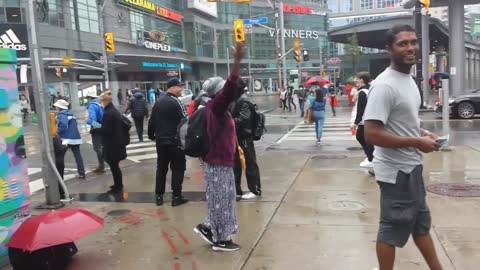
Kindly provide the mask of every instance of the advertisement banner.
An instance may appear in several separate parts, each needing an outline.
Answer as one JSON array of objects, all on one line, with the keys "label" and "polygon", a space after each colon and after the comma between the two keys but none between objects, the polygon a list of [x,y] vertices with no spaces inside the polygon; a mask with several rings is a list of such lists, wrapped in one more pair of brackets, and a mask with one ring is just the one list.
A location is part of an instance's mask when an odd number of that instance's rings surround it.
[{"label": "advertisement banner", "polygon": [[188,8],[195,9],[202,12],[214,17],[217,18],[217,3],[213,2],[209,2],[206,0],[188,0]]},{"label": "advertisement banner", "polygon": [[26,24],[16,24],[2,23],[0,26],[0,48],[9,49],[15,49],[17,52],[17,58],[28,58],[29,56],[28,37],[27,32],[27,28]]}]

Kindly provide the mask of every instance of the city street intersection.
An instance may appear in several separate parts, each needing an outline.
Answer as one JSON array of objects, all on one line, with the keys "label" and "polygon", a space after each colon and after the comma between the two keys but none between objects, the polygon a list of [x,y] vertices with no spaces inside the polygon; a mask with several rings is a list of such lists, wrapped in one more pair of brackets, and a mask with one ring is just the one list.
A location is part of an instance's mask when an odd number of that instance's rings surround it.
[{"label": "city street intersection", "polygon": [[[205,218],[207,209],[204,199],[204,188],[202,168],[197,159],[188,159],[184,188],[185,196],[191,200],[188,204],[173,208],[168,203],[161,207],[155,206],[153,193],[156,162],[155,158],[140,160],[135,157],[140,151],[129,154],[131,158],[122,164],[125,188],[123,196],[115,197],[104,194],[113,180],[111,174],[99,175],[89,173],[86,180],[73,179],[66,182],[75,199],[68,207],[85,208],[105,218],[105,229],[76,243],[79,249],[70,269],[184,269],[364,269],[376,269],[375,243],[379,214],[379,193],[376,181],[357,165],[364,159],[364,154],[349,132],[349,108],[343,108],[335,119],[327,111],[325,145],[316,146],[312,127],[302,125],[298,113],[284,113],[278,109],[278,96],[254,97],[261,110],[267,111],[267,134],[257,145],[263,191],[261,199],[253,201],[241,201],[236,205],[240,228],[236,240],[243,248],[237,253],[217,253],[193,232],[193,228]],[[429,190],[428,197],[433,219],[432,236],[445,269],[477,269],[480,262],[480,226],[476,217],[480,209],[478,202],[480,179],[480,140],[478,132],[480,119],[463,121],[451,121],[453,151],[425,155],[425,180]],[[429,269],[411,240],[404,249],[398,249],[395,270]],[[423,113],[423,127],[435,132],[441,133],[441,121],[432,113]],[[82,146],[87,171],[93,169],[95,160],[89,143]],[[32,197],[37,205],[44,201],[44,192],[38,191]],[[72,156],[67,159],[67,168],[75,168]],[[153,146],[136,147],[134,141],[129,149],[146,149]],[[453,197],[438,194],[462,196],[474,195],[478,197]],[[453,187],[439,184],[458,184]],[[142,155],[150,154],[148,149]]]}]

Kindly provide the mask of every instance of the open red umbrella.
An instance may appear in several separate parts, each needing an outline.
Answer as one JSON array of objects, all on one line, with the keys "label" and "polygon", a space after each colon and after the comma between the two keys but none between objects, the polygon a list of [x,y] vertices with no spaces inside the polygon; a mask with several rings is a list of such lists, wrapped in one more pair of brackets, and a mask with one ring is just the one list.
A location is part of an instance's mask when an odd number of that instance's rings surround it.
[{"label": "open red umbrella", "polygon": [[305,87],[310,87],[312,85],[318,85],[322,86],[330,83],[328,79],[329,78],[319,76],[315,76],[311,78],[305,83]]},{"label": "open red umbrella", "polygon": [[47,247],[72,242],[97,230],[103,228],[104,222],[102,218],[84,209],[80,209],[66,208],[31,217],[24,222],[12,236],[6,246],[12,248],[16,248],[28,251],[33,251]]}]

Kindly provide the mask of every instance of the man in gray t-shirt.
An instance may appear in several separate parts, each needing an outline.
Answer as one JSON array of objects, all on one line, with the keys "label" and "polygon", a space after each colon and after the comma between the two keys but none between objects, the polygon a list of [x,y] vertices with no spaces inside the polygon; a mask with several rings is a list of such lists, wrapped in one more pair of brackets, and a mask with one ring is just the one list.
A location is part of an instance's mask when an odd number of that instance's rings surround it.
[{"label": "man in gray t-shirt", "polygon": [[421,101],[418,88],[415,82],[409,74],[412,66],[416,63],[419,48],[415,31],[411,26],[396,26],[389,30],[386,35],[387,47],[391,60],[391,65],[383,73],[378,76],[372,84],[364,117],[365,123],[365,136],[368,143],[375,145],[374,162],[374,171],[380,187],[381,196],[380,205],[380,224],[377,239],[377,256],[381,270],[393,270],[395,254],[395,247],[403,247],[411,234],[431,269],[438,270],[442,269],[436,254],[432,239],[429,233],[431,222],[430,212],[426,202],[426,194],[423,179],[422,152],[427,153],[438,150],[440,145],[435,141],[437,136],[420,128],[419,108]]}]

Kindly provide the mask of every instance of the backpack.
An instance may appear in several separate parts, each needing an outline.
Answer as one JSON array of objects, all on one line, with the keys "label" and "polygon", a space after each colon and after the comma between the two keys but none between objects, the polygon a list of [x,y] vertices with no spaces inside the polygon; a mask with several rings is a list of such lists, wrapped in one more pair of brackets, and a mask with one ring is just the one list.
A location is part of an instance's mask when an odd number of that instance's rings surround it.
[{"label": "backpack", "polygon": [[126,116],[122,115],[121,114],[122,129],[124,141],[124,144],[125,146],[130,144],[130,133],[129,131],[132,125],[131,122]]},{"label": "backpack", "polygon": [[252,115],[252,131],[253,139],[256,141],[260,140],[263,136],[265,131],[266,131],[265,124],[266,118],[264,114],[258,111],[258,106],[250,101],[249,100],[245,100],[250,107]]},{"label": "backpack", "polygon": [[207,129],[206,116],[206,111],[205,107],[203,107],[198,109],[189,117],[182,120],[179,125],[178,132],[180,139],[181,146],[186,155],[193,157],[202,157],[207,155],[209,151],[209,141]]}]

